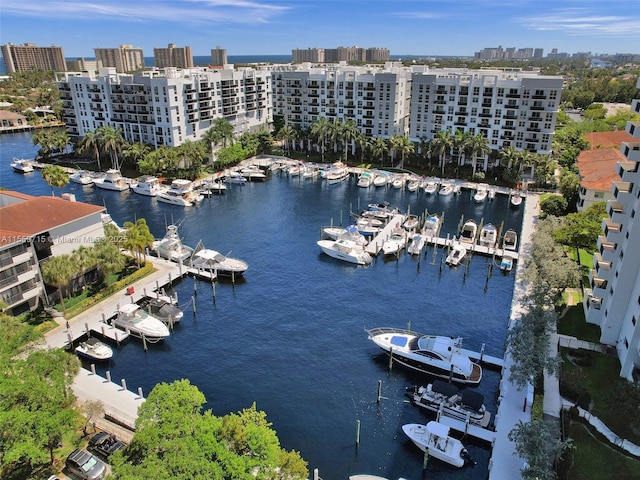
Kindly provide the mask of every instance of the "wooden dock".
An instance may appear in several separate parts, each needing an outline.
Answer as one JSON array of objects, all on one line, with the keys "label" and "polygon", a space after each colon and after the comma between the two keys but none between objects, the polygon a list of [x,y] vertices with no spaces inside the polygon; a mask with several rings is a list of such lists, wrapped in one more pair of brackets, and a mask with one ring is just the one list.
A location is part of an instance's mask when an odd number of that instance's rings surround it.
[{"label": "wooden dock", "polygon": [[491,247],[474,243],[472,244],[459,242],[457,239],[448,237],[447,238],[430,236],[431,237],[427,237],[427,244],[434,245],[446,248],[453,247],[453,245],[460,244],[464,246],[469,253],[479,253],[488,256],[503,257],[505,253],[509,254],[516,262],[519,257],[519,253],[515,250],[510,250],[501,248],[494,246]]},{"label": "wooden dock", "polygon": [[484,354],[484,348],[481,352],[477,352],[466,349],[459,349],[463,354],[468,356],[471,360],[477,361],[481,364],[502,369],[504,365],[504,359]]},{"label": "wooden dock", "polygon": [[454,430],[473,437],[487,442],[491,444],[495,441],[496,436],[496,432],[456,419],[446,415],[442,415],[438,414],[438,421]]},{"label": "wooden dock", "polygon": [[378,255],[384,243],[390,236],[393,229],[401,228],[406,217],[402,214],[395,214],[392,218],[366,246],[365,251],[371,255]]}]

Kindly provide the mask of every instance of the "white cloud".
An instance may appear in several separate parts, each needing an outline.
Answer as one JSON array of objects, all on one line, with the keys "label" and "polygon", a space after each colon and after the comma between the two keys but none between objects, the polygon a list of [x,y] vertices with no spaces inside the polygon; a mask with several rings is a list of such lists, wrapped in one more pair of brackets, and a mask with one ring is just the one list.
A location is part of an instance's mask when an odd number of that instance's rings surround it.
[{"label": "white cloud", "polygon": [[541,31],[560,31],[570,35],[587,35],[595,37],[601,36],[616,37],[640,37],[640,17],[636,16],[598,15],[585,9],[569,9],[545,15],[518,18],[517,21],[529,29]]}]

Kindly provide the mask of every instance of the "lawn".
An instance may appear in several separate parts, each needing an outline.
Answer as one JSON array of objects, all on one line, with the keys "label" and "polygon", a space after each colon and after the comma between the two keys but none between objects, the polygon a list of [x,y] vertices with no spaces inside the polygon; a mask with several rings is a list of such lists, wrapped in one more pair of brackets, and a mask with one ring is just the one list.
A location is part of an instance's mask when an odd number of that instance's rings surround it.
[{"label": "lawn", "polygon": [[[597,325],[586,323],[583,307],[581,301],[576,304],[568,307],[564,316],[558,320],[557,327],[558,333],[575,337],[581,340],[595,343],[599,343],[600,335],[600,329]],[[577,292],[569,292],[574,293],[577,295]]]}]

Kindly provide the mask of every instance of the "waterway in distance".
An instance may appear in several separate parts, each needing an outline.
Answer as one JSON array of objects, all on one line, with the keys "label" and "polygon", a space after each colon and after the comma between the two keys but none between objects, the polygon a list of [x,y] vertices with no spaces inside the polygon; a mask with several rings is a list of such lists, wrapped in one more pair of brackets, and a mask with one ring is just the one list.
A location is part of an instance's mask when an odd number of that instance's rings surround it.
[{"label": "waterway in distance", "polygon": [[[120,346],[108,368],[115,383],[124,377],[130,390],[140,386],[147,394],[157,383],[187,378],[203,392],[214,415],[240,411],[254,403],[266,413],[284,448],[297,450],[324,480],[342,480],[351,474],[368,473],[391,478],[486,479],[490,448],[465,437],[464,442],[477,466],[459,470],[431,458],[426,473],[422,471],[422,454],[400,430],[405,423],[427,423],[431,416],[409,403],[404,388],[428,383],[431,378],[406,371],[396,364],[390,373],[386,355],[368,339],[364,329],[378,326],[407,327],[422,333],[464,337],[463,346],[478,351],[484,342],[486,354],[502,357],[515,274],[503,275],[497,267],[487,282],[490,258],[474,255],[465,276],[464,268],[440,268],[441,252],[429,247],[419,261],[404,253],[392,261],[378,256],[368,268],[347,264],[324,255],[316,244],[323,226],[349,222],[349,210],[384,201],[411,213],[446,213],[442,234],[456,233],[461,216],[521,231],[522,210],[511,209],[506,195],[476,205],[469,190],[457,196],[442,197],[391,189],[358,188],[353,180],[334,185],[275,174],[266,182],[230,186],[225,194],[205,199],[199,207],[181,208],[128,192],[120,193],[69,184],[61,190],[75,194],[77,200],[105,206],[118,224],[144,217],[155,237],[163,236],[166,223],[179,223],[184,243],[193,246],[201,239],[205,246],[249,262],[245,280],[237,284],[217,283],[215,303],[211,284],[187,278],[175,286],[180,304],[186,308],[184,319],[170,338],[144,351],[141,343],[134,339]],[[11,158],[34,158],[35,152],[28,133],[0,136],[0,187],[34,195],[51,195],[51,189],[37,172],[24,175],[11,171]],[[479,390],[490,412],[495,413],[500,373],[486,369]],[[356,446],[356,421],[360,421],[360,445]],[[196,288],[196,315],[189,304]],[[376,402],[378,380],[384,398]]]}]

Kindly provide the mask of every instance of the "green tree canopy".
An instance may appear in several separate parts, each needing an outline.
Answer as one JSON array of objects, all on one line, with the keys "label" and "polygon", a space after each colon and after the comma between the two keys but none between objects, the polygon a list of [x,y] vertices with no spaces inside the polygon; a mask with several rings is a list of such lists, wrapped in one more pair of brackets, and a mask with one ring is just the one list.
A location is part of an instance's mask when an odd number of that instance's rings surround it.
[{"label": "green tree canopy", "polygon": [[606,205],[603,201],[592,205],[583,211],[570,214],[563,218],[561,226],[553,231],[553,238],[561,244],[577,249],[581,248],[591,252],[595,251],[597,247],[597,237],[602,234],[602,219],[606,217]]}]

